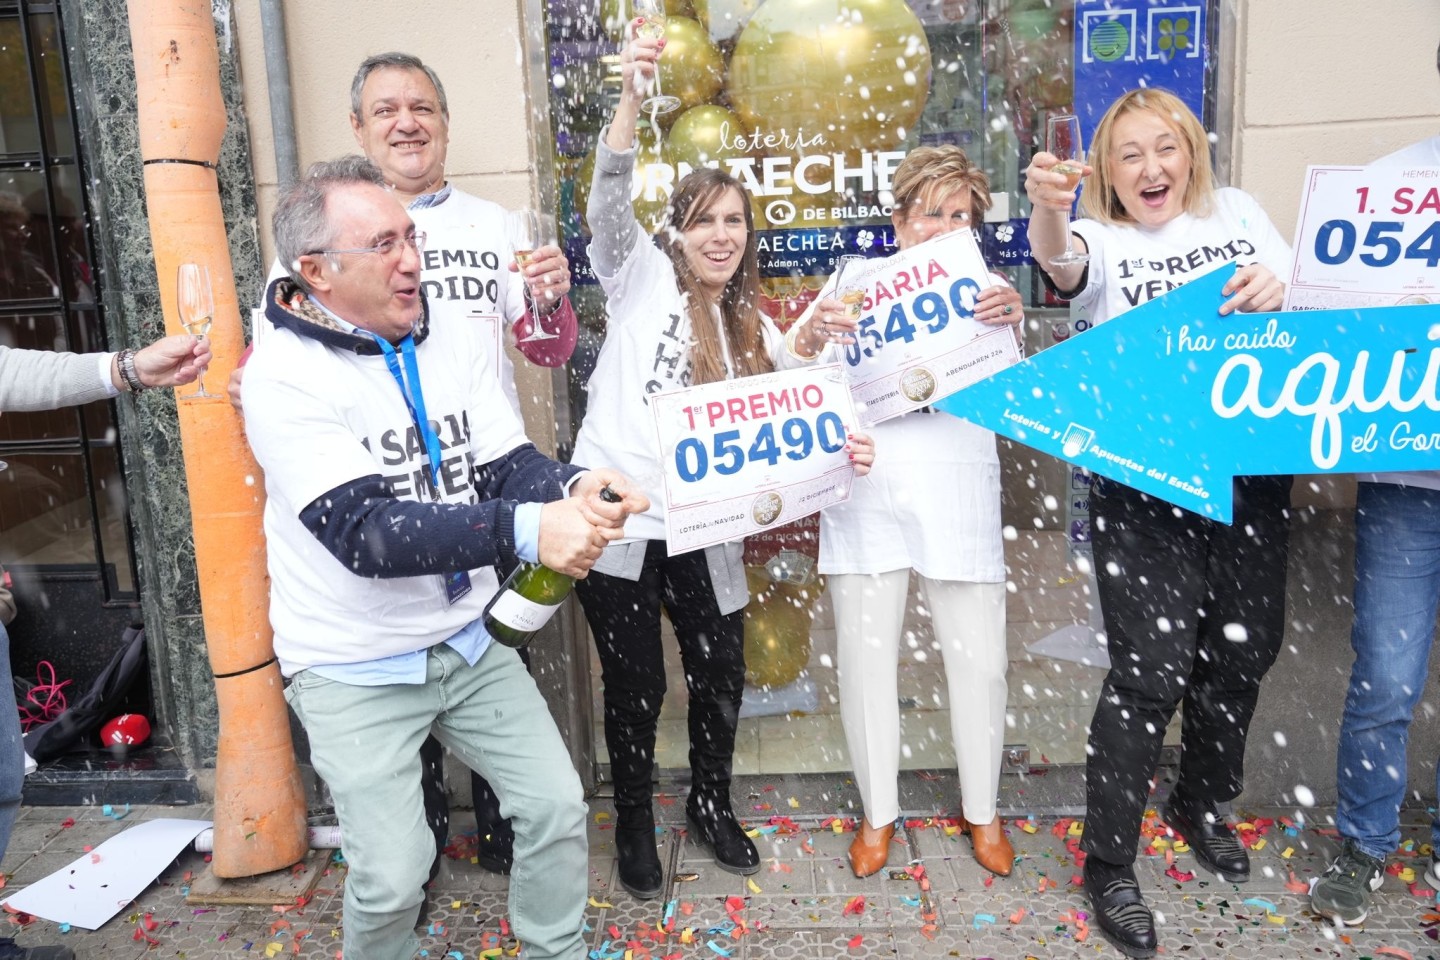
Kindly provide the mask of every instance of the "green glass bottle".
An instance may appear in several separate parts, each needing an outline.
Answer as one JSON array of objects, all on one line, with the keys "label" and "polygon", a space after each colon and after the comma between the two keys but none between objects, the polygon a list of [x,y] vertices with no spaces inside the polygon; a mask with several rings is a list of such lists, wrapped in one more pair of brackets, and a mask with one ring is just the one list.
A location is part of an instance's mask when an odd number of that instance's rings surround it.
[{"label": "green glass bottle", "polygon": [[[574,579],[536,562],[522,562],[505,580],[483,610],[483,626],[487,633],[498,642],[516,649],[526,647],[551,618],[572,590]],[[607,486],[600,491],[601,499],[614,503],[622,499]]]}]

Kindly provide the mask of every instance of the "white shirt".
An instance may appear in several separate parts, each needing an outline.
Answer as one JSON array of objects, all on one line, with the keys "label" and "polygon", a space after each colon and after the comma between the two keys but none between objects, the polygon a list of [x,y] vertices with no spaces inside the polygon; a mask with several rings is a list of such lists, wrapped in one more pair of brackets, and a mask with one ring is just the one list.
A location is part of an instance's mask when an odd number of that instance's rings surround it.
[{"label": "white shirt", "polygon": [[[284,329],[272,329],[255,351],[246,373],[246,423],[249,442],[264,473],[267,497],[264,519],[271,587],[270,611],[276,656],[286,677],[310,666],[371,660],[435,646],[478,618],[499,586],[492,567],[469,571],[473,591],[454,604],[447,603],[440,575],[373,580],[352,574],[300,521],[299,512],[324,493],[364,476],[380,473],[403,499],[422,500],[426,460],[405,401],[382,356],[363,356],[332,348]],[[428,417],[440,425],[442,502],[473,503],[470,466],[495,459],[526,442],[519,420],[511,414],[473,325],[439,322],[416,350]]]},{"label": "white shirt", "polygon": [[1085,218],[1072,223],[1072,229],[1085,240],[1090,257],[1085,285],[1072,300],[1089,309],[1095,323],[1103,322],[1233,260],[1242,266],[1260,262],[1280,278],[1288,275],[1292,256],[1290,247],[1258,204],[1251,196],[1235,188],[1217,189],[1211,214],[1200,219],[1185,212],[1156,229],[1132,224],[1106,224]]}]

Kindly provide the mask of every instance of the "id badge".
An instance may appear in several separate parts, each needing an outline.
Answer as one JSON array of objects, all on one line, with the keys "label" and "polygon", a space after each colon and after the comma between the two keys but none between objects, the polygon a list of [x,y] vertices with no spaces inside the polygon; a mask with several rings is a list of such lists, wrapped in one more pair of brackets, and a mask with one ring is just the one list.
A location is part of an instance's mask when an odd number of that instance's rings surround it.
[{"label": "id badge", "polygon": [[468,572],[463,570],[447,575],[443,578],[447,605],[453,605],[471,593],[473,588]]}]

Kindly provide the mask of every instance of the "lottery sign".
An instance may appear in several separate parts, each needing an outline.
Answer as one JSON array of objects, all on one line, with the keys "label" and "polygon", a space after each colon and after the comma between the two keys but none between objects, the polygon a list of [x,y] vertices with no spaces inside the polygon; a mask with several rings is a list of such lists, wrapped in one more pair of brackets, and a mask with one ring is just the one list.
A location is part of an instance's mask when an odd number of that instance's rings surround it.
[{"label": "lottery sign", "polygon": [[857,424],[856,412],[837,365],[830,364],[706,384],[654,395],[651,400],[664,468],[668,548],[671,555],[739,538],[819,512],[822,507],[848,499],[854,469],[846,452],[847,434]]}]

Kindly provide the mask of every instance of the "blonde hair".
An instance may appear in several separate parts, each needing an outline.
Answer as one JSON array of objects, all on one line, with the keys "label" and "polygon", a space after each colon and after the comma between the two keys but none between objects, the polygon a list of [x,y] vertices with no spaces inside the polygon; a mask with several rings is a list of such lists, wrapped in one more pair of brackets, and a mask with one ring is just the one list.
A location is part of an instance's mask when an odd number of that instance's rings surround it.
[{"label": "blonde hair", "polygon": [[[773,363],[763,335],[759,307],[760,293],[757,240],[749,198],[737,178],[717,169],[700,168],[686,176],[677,187],[669,205],[662,246],[672,262],[680,291],[685,295],[694,343],[690,354],[692,383],[698,384],[725,380],[727,375],[720,339],[722,327],[736,377],[772,372]],[[686,256],[684,233],[730,190],[737,191],[744,209],[747,240],[739,265],[725,286],[717,305],[721,322],[717,327],[714,310]]]},{"label": "blonde hair", "polygon": [[1190,162],[1190,175],[1182,201],[1185,211],[1200,218],[1210,213],[1215,190],[1208,138],[1198,118],[1178,96],[1162,88],[1141,88],[1122,95],[1110,105],[1097,127],[1091,143],[1090,162],[1095,172],[1083,189],[1080,203],[1082,214],[1106,224],[1134,223],[1134,219],[1123,207],[1115,191],[1109,165],[1114,148],[1114,128],[1119,119],[1132,113],[1149,112],[1165,122],[1179,138]]},{"label": "blonde hair", "polygon": [[977,230],[992,202],[988,177],[981,168],[968,158],[963,149],[953,145],[919,147],[910,151],[896,170],[892,183],[893,210],[900,211],[923,200],[928,193],[938,202],[943,202],[952,193],[962,188],[969,188],[971,197],[970,219],[972,228]]}]

